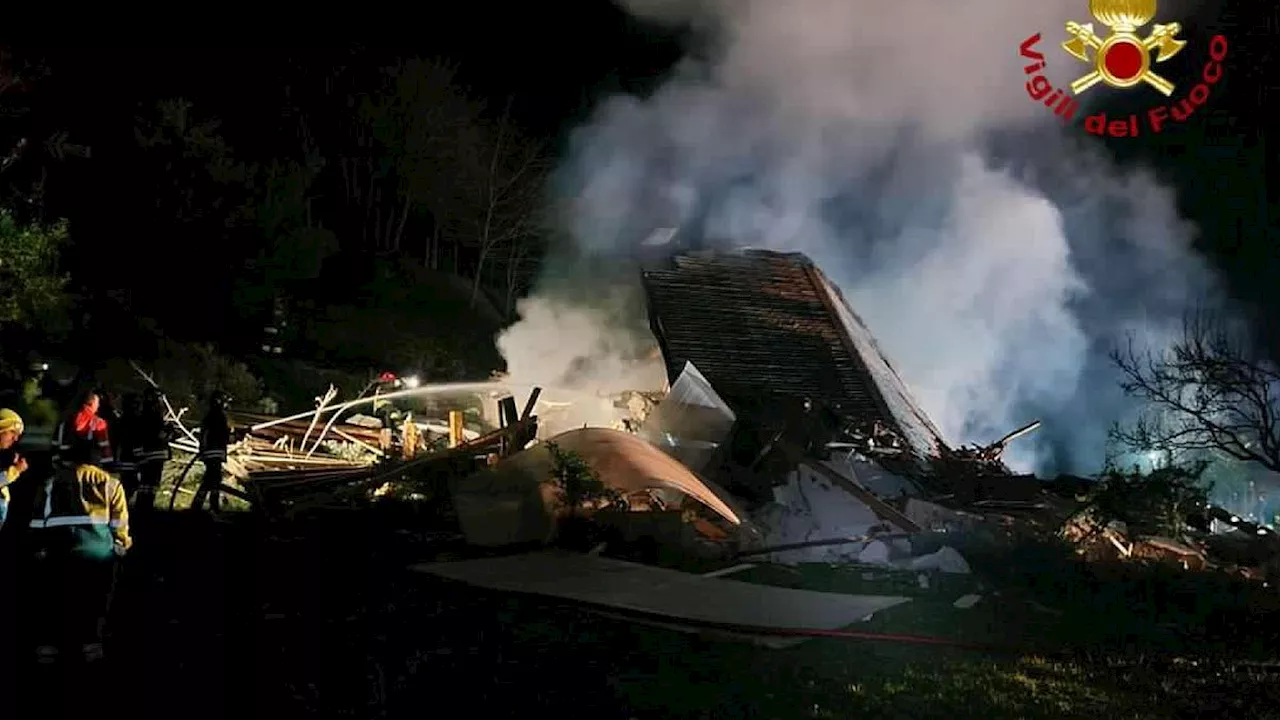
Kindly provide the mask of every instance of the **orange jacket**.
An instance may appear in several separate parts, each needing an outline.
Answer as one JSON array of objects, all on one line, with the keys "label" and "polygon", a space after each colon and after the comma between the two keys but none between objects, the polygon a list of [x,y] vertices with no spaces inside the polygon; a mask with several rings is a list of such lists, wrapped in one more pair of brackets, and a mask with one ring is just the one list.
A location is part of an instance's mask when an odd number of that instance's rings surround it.
[{"label": "orange jacket", "polygon": [[76,438],[95,441],[101,454],[101,460],[105,462],[112,459],[112,452],[108,432],[108,426],[105,420],[96,415],[96,411],[88,406],[83,406],[71,419],[69,429],[67,422],[60,425],[55,439],[55,443],[59,449],[64,451],[70,449],[71,443]]}]

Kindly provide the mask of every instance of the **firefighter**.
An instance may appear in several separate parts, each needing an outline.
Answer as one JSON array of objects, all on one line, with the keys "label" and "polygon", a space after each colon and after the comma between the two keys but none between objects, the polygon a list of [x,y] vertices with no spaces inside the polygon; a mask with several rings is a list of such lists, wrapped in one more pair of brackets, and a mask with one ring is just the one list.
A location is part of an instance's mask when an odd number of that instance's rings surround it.
[{"label": "firefighter", "polygon": [[174,426],[166,417],[166,411],[160,391],[150,387],[144,395],[132,442],[134,448],[133,457],[138,469],[139,483],[133,508],[140,519],[154,507],[155,497],[162,480],[165,464],[171,457],[170,443],[174,436]]},{"label": "firefighter", "polygon": [[10,497],[8,486],[18,479],[27,469],[27,461],[14,450],[25,429],[22,418],[13,410],[5,408],[0,410],[0,529],[3,528],[8,511]]},{"label": "firefighter", "polygon": [[97,661],[103,654],[102,638],[114,588],[118,562],[132,546],[127,505],[122,484],[100,467],[100,446],[96,441],[83,438],[72,441],[55,473],[37,491],[30,524],[37,580],[33,590],[41,595],[39,606],[45,617],[35,625],[38,662],[54,662],[61,650],[78,647],[86,661]]},{"label": "firefighter", "polygon": [[221,391],[216,391],[211,397],[209,410],[201,425],[201,435],[199,459],[204,463],[204,474],[199,488],[192,502],[192,509],[202,510],[207,497],[210,510],[216,512],[220,510],[222,470],[231,436],[231,429],[226,413],[230,399],[228,395]]},{"label": "firefighter", "polygon": [[77,439],[81,439],[89,441],[96,445],[102,462],[111,462],[112,453],[107,424],[98,414],[101,402],[99,394],[92,389],[82,394],[75,413],[68,419],[59,424],[55,434],[54,443],[55,456],[59,456],[70,449]]},{"label": "firefighter", "polygon": [[138,448],[138,426],[142,412],[142,399],[135,393],[124,394],[123,406],[115,427],[111,432],[115,444],[116,464],[115,466],[125,490],[127,499],[132,503],[139,485]]}]

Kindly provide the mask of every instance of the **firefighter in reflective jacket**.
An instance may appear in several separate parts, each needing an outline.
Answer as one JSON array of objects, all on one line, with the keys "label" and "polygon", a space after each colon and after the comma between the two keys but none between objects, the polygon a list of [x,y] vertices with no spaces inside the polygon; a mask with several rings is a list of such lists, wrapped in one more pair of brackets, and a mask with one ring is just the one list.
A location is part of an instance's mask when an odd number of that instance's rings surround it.
[{"label": "firefighter in reflective jacket", "polygon": [[[53,475],[37,491],[30,525],[39,581],[35,589],[44,595],[39,607],[49,616],[36,626],[37,633],[46,633],[37,649],[38,661],[49,662],[56,658],[59,648],[78,647],[91,662],[102,657],[102,636],[114,586],[118,558],[123,557],[132,545],[127,505],[122,485],[99,466],[100,454],[96,441],[82,439],[73,442]],[[51,637],[60,630],[62,637]]]},{"label": "firefighter in reflective jacket", "polygon": [[222,476],[222,470],[231,436],[231,431],[226,411],[230,398],[223,391],[216,391],[211,398],[209,410],[201,425],[201,434],[199,458],[204,463],[204,473],[201,484],[192,502],[192,509],[203,509],[207,497],[210,510],[216,511],[220,510],[220,487]]},{"label": "firefighter in reflective jacket", "polygon": [[100,406],[100,398],[96,391],[87,391],[82,397],[75,413],[68,419],[59,424],[55,434],[54,443],[55,456],[68,452],[77,440],[87,440],[96,446],[98,455],[102,462],[111,462],[112,452],[107,423],[98,414]]},{"label": "firefighter in reflective jacket", "polygon": [[7,408],[0,408],[0,528],[3,528],[8,512],[10,496],[8,486],[18,479],[29,468],[26,459],[19,455],[14,449],[24,432],[24,422],[16,412]]},{"label": "firefighter in reflective jacket", "polygon": [[133,458],[139,472],[139,483],[134,506],[140,517],[153,508],[156,494],[162,480],[165,463],[171,458],[170,442],[174,436],[174,427],[166,418],[166,412],[160,392],[151,387],[145,394],[140,412],[133,430]]}]

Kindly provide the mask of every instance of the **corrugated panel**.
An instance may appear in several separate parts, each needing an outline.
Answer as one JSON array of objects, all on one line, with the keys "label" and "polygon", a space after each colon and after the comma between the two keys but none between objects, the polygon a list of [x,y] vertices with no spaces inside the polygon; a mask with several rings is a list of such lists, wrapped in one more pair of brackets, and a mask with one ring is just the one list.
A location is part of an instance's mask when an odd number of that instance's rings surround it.
[{"label": "corrugated panel", "polygon": [[[851,312],[841,313],[834,303],[845,304],[803,255],[747,250],[739,253],[682,255],[674,259],[670,268],[645,271],[643,275],[654,332],[661,344],[670,379],[674,381],[686,362],[692,362],[736,411],[759,406],[761,396],[822,401],[859,420],[880,420],[907,440],[919,457],[935,455],[941,439],[901,387],[882,387],[897,379],[884,374],[887,364],[860,334],[870,337]],[[869,362],[861,356],[869,351],[878,355]]]}]

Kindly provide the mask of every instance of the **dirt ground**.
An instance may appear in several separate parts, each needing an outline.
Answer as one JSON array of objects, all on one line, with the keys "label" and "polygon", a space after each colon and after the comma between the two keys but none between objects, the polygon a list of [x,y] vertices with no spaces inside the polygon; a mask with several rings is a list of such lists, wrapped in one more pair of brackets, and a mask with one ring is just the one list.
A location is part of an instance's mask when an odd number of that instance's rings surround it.
[{"label": "dirt ground", "polygon": [[[373,512],[343,512],[297,524],[260,524],[246,514],[221,524],[186,513],[162,514],[150,528],[138,528],[138,545],[121,577],[106,661],[87,669],[71,664],[51,670],[31,664],[26,649],[13,642],[0,677],[13,684],[0,701],[9,708],[48,708],[54,717],[117,707],[135,717],[414,718],[440,714],[527,718],[541,710],[570,711],[599,718],[968,717],[1195,717],[1216,711],[1249,718],[1280,717],[1276,666],[1205,652],[1183,631],[1205,615],[1199,602],[1182,603],[1192,615],[1098,614],[1110,601],[1081,606],[1083,619],[1071,617],[1067,596],[1058,588],[1058,608],[1014,612],[1013,588],[966,611],[951,609],[951,595],[974,589],[956,586],[873,619],[870,629],[947,635],[967,639],[1040,640],[1044,650],[1007,654],[860,641],[812,640],[789,650],[768,650],[638,626],[535,600],[488,594],[408,572],[408,564],[461,551],[427,531],[407,531],[415,523]],[[783,571],[757,573],[756,581],[848,591],[880,581],[865,573]],[[5,594],[8,640],[17,639],[24,627],[11,602],[23,589],[20,579]],[[1072,649],[1070,639],[1090,624],[1100,630]],[[1069,579],[1088,597],[1102,597],[1083,580]],[[1220,627],[1222,638],[1242,630]]]}]

